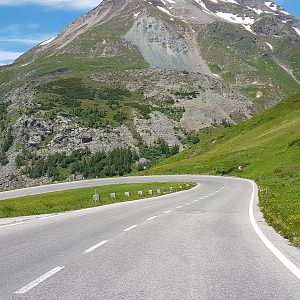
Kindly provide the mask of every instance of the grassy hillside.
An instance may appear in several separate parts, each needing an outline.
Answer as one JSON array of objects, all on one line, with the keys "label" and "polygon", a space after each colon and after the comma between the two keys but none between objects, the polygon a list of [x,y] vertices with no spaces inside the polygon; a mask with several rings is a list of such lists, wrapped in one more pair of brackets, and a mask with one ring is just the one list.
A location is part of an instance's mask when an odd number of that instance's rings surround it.
[{"label": "grassy hillside", "polygon": [[214,133],[202,134],[200,143],[170,159],[155,166],[147,172],[151,174],[183,174],[187,173],[204,174],[220,174],[228,176],[238,176],[253,179],[258,183],[260,192],[260,205],[266,219],[274,228],[295,245],[300,247],[300,94],[297,94],[262,114],[236,127],[223,130],[218,130]]}]

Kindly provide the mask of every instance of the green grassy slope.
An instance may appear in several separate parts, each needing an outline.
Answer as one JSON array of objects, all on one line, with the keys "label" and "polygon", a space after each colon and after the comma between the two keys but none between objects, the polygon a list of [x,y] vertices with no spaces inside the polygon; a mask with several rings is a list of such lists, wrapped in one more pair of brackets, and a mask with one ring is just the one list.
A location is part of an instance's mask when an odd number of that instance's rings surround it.
[{"label": "green grassy slope", "polygon": [[285,237],[289,239],[300,248],[300,94],[297,94],[262,114],[238,126],[203,136],[200,143],[147,171],[151,174],[183,174],[187,173],[204,174],[220,174],[230,176],[236,176],[254,179],[258,183],[260,192],[260,205],[266,219],[273,227]]}]

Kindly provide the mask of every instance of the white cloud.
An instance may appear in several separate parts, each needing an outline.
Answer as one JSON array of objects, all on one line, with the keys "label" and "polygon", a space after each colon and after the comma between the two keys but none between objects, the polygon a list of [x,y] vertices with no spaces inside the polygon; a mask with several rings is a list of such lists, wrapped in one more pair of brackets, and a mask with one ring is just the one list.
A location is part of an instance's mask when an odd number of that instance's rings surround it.
[{"label": "white cloud", "polygon": [[23,54],[23,52],[19,52],[5,51],[0,50],[0,65],[3,65],[11,63],[17,58]]},{"label": "white cloud", "polygon": [[44,41],[57,34],[58,33],[37,33],[35,32],[31,33],[32,31],[36,31],[40,26],[39,24],[35,23],[28,23],[24,24],[11,24],[5,27],[1,28],[0,29],[0,43],[6,43],[24,45],[30,45],[28,46],[36,45]]},{"label": "white cloud", "polygon": [[1,5],[10,6],[22,6],[30,4],[34,4],[46,6],[56,9],[59,8],[74,9],[79,10],[86,9],[90,9],[95,7],[100,4],[103,0],[13,0],[15,1],[9,0],[0,0],[0,7]]},{"label": "white cloud", "polygon": [[15,36],[0,36],[0,43],[8,43],[13,44],[24,45],[33,46],[38,44],[44,41],[49,39],[50,38],[57,34],[55,33],[51,33],[47,34],[33,34],[31,37],[30,35],[21,37],[21,35],[19,34]]},{"label": "white cloud", "polygon": [[0,42],[11,43],[26,45],[34,45],[38,44],[44,40],[45,39],[38,39],[24,38],[20,38],[2,37],[0,35]]}]

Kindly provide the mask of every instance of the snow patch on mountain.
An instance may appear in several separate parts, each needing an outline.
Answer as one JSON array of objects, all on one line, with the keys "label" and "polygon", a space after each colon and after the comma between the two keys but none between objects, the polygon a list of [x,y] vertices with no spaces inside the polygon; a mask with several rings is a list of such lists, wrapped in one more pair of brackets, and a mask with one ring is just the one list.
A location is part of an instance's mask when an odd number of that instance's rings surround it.
[{"label": "snow patch on mountain", "polygon": [[244,25],[252,25],[255,21],[255,20],[249,17],[240,17],[231,13],[217,12],[216,15],[224,19],[229,22]]},{"label": "snow patch on mountain", "polygon": [[300,29],[296,28],[297,27],[293,27],[293,28],[300,37]]},{"label": "snow patch on mountain", "polygon": [[233,0],[220,0],[220,1],[234,4],[239,4],[237,1]]},{"label": "snow patch on mountain", "polygon": [[204,3],[200,0],[196,0],[194,1],[200,5],[200,6],[206,10],[208,10],[205,4],[206,3]]},{"label": "snow patch on mountain", "polygon": [[49,44],[55,40],[58,35],[55,36],[39,44],[41,46],[43,46]]},{"label": "snow patch on mountain", "polygon": [[173,16],[168,10],[162,7],[158,6],[157,7],[157,8],[165,13],[166,13],[171,16]]},{"label": "snow patch on mountain", "polygon": [[253,25],[255,21],[256,20],[249,17],[241,17],[237,15],[231,14],[232,13],[217,12],[216,15],[221,18],[229,22],[242,25],[245,29],[253,34],[255,34],[251,29],[251,25]]},{"label": "snow patch on mountain", "polygon": [[289,12],[282,10],[280,12],[286,15],[291,15]]},{"label": "snow patch on mountain", "polygon": [[247,6],[247,8],[253,11],[257,14],[259,15],[263,13],[264,11],[260,9],[255,8]]},{"label": "snow patch on mountain", "polygon": [[[233,0],[220,0],[219,1],[224,2],[235,4],[239,4],[237,1]],[[215,3],[218,4],[218,2],[218,0],[210,0],[210,1]]]},{"label": "snow patch on mountain", "polygon": [[272,50],[275,49],[273,47],[270,43],[266,42],[265,42],[268,47]]},{"label": "snow patch on mountain", "polygon": [[271,1],[269,2],[265,2],[265,5],[268,7],[272,10],[277,12],[278,10],[278,6],[272,2]]}]

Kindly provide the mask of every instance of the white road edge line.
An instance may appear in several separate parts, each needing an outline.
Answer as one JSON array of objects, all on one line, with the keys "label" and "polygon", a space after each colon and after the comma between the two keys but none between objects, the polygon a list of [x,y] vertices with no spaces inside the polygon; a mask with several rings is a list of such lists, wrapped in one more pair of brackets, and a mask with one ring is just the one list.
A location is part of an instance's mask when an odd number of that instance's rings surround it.
[{"label": "white road edge line", "polygon": [[99,243],[89,248],[82,253],[84,254],[89,253],[93,251],[103,245],[109,241],[107,240],[103,240],[105,241],[102,241]]},{"label": "white road edge line", "polygon": [[35,287],[55,274],[64,268],[63,266],[59,266],[46,273],[37,279],[33,281],[27,285],[16,291],[15,294],[24,294],[31,290],[31,289]]},{"label": "white road edge line", "polygon": [[129,231],[137,227],[139,225],[134,225],[132,226],[131,226],[123,230],[125,232]]},{"label": "white road edge line", "polygon": [[53,216],[48,216],[39,218],[39,220],[44,220],[53,218],[61,216],[59,215],[51,215]]},{"label": "white road edge line", "polygon": [[294,264],[281,252],[277,249],[263,233],[258,226],[255,220],[254,213],[254,202],[256,190],[255,185],[253,181],[250,181],[252,184],[253,189],[249,207],[249,216],[251,224],[256,233],[265,245],[275,256],[282,264],[300,280],[300,269]]},{"label": "white road edge line", "polygon": [[171,210],[167,210],[169,211],[165,211],[164,214],[167,214],[173,211]]},{"label": "white road edge line", "polygon": [[155,216],[148,218],[147,221],[149,221],[157,218],[159,216]]},{"label": "white road edge line", "polygon": [[19,223],[15,223],[6,225],[0,226],[0,229],[3,228],[11,227],[19,225],[25,224],[25,222],[17,222]]},{"label": "white road edge line", "polygon": [[183,207],[183,206],[177,206],[176,209],[184,208]]}]

